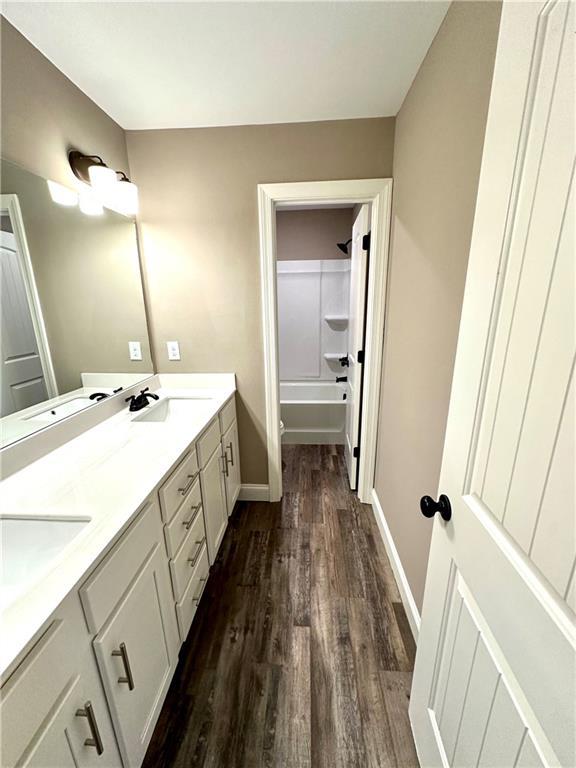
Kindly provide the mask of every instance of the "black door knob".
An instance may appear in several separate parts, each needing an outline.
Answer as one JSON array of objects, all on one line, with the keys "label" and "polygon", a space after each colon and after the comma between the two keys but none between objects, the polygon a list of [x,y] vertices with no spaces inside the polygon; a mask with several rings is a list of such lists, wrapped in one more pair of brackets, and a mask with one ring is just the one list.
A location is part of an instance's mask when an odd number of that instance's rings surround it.
[{"label": "black door knob", "polygon": [[452,512],[449,498],[445,494],[441,494],[437,502],[431,497],[427,495],[423,496],[420,501],[420,508],[423,515],[428,518],[432,518],[436,512],[440,512],[441,517],[447,522],[451,519]]}]

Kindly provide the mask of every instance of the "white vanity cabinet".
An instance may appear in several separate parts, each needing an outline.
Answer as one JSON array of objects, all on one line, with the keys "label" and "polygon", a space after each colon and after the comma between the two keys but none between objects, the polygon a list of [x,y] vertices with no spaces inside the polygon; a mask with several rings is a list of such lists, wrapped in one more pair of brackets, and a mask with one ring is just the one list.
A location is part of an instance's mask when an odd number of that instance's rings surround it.
[{"label": "white vanity cabinet", "polygon": [[2,688],[0,706],[1,735],[0,740],[1,767],[26,766],[33,768],[121,768],[122,764],[108,709],[91,647],[91,637],[87,631],[78,595],[75,591],[59,607],[46,630]]},{"label": "white vanity cabinet", "polygon": [[179,643],[167,561],[164,549],[160,511],[157,501],[150,501],[118,543],[79,591],[90,629],[96,634],[93,643],[125,767],[139,766],[144,756],[177,662]]}]

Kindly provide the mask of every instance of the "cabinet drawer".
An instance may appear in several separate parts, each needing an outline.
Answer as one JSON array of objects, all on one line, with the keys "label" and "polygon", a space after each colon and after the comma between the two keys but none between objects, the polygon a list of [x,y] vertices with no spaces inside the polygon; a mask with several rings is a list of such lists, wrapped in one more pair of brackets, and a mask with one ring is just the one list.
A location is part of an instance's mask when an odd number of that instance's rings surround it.
[{"label": "cabinet drawer", "polygon": [[110,615],[133,579],[135,571],[162,538],[161,520],[158,503],[152,499],[139,514],[136,520],[96,570],[81,587],[79,591],[80,597],[90,632],[97,633]]},{"label": "cabinet drawer", "polygon": [[206,543],[203,514],[196,515],[196,517],[187,535],[185,540],[174,558],[170,560],[170,568],[175,598],[178,601],[183,595],[193,572],[198,563]]},{"label": "cabinet drawer", "polygon": [[214,451],[220,445],[220,431],[218,418],[216,418],[209,426],[197,442],[198,459],[201,467],[205,467],[207,463]]},{"label": "cabinet drawer", "polygon": [[209,565],[207,551],[205,545],[195,568],[191,579],[181,601],[176,604],[176,611],[181,642],[185,641],[191,625],[208,577]]},{"label": "cabinet drawer", "polygon": [[159,494],[163,520],[168,523],[176,512],[180,505],[183,499],[188,493],[194,483],[194,481],[198,474],[198,462],[195,448],[192,450],[181,463],[173,472],[168,480],[164,483],[160,489]]},{"label": "cabinet drawer", "polygon": [[221,433],[224,434],[230,426],[236,419],[236,411],[235,400],[234,395],[223,408],[219,414],[220,422]]},{"label": "cabinet drawer", "polygon": [[202,503],[199,478],[194,483],[190,491],[169,524],[164,529],[167,552],[169,557],[173,557],[182,543],[197,516],[202,517],[201,509]]}]

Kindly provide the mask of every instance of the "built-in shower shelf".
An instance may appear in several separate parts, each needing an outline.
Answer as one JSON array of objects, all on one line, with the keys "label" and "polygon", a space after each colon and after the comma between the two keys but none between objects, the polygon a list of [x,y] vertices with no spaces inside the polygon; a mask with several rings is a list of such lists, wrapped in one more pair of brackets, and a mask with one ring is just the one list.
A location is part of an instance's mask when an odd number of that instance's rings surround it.
[{"label": "built-in shower shelf", "polygon": [[347,323],[349,319],[347,315],[325,315],[324,318],[326,322],[331,323]]},{"label": "built-in shower shelf", "polygon": [[323,358],[324,356],[324,359],[330,362],[338,361],[343,357],[347,357],[347,352],[342,352],[344,353],[324,353]]}]

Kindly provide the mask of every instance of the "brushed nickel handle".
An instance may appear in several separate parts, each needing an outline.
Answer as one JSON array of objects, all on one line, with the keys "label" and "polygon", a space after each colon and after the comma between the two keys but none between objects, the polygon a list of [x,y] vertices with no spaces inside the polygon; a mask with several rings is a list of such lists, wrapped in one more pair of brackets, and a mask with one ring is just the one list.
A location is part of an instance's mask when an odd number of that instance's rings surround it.
[{"label": "brushed nickel handle", "polygon": [[197,548],[192,556],[188,558],[188,561],[191,565],[191,567],[194,567],[197,561],[205,541],[205,536],[200,541],[196,541]]},{"label": "brushed nickel handle", "polygon": [[189,481],[183,488],[179,488],[178,491],[181,495],[185,496],[188,492],[192,486],[198,474],[198,472],[194,474],[188,474],[187,477]]},{"label": "brushed nickel handle", "polygon": [[102,755],[104,751],[103,745],[92,705],[90,701],[86,701],[83,708],[79,708],[75,713],[77,717],[86,717],[87,719],[91,734],[91,738],[86,738],[83,745],[88,746],[95,747],[98,755]]},{"label": "brushed nickel handle", "polygon": [[230,462],[232,466],[234,466],[234,462],[233,445],[232,441],[230,441],[229,446],[228,446],[230,450]]},{"label": "brushed nickel handle", "polygon": [[201,503],[199,503],[191,507],[191,511],[193,512],[192,517],[188,520],[182,523],[186,528],[186,530],[190,530],[190,529],[197,517],[201,507]]},{"label": "brushed nickel handle", "polygon": [[200,592],[193,599],[194,602],[199,603],[199,602],[201,598],[207,582],[207,576],[200,578],[199,583],[201,586]]},{"label": "brushed nickel handle", "polygon": [[134,682],[130,665],[127,651],[125,643],[120,643],[119,650],[113,650],[111,655],[114,657],[121,657],[126,675],[118,678],[118,683],[127,683],[130,690],[134,690]]},{"label": "brushed nickel handle", "polygon": [[223,466],[222,473],[227,477],[229,476],[228,463],[228,457],[226,452],[225,450],[223,454],[221,457],[223,462]]}]

